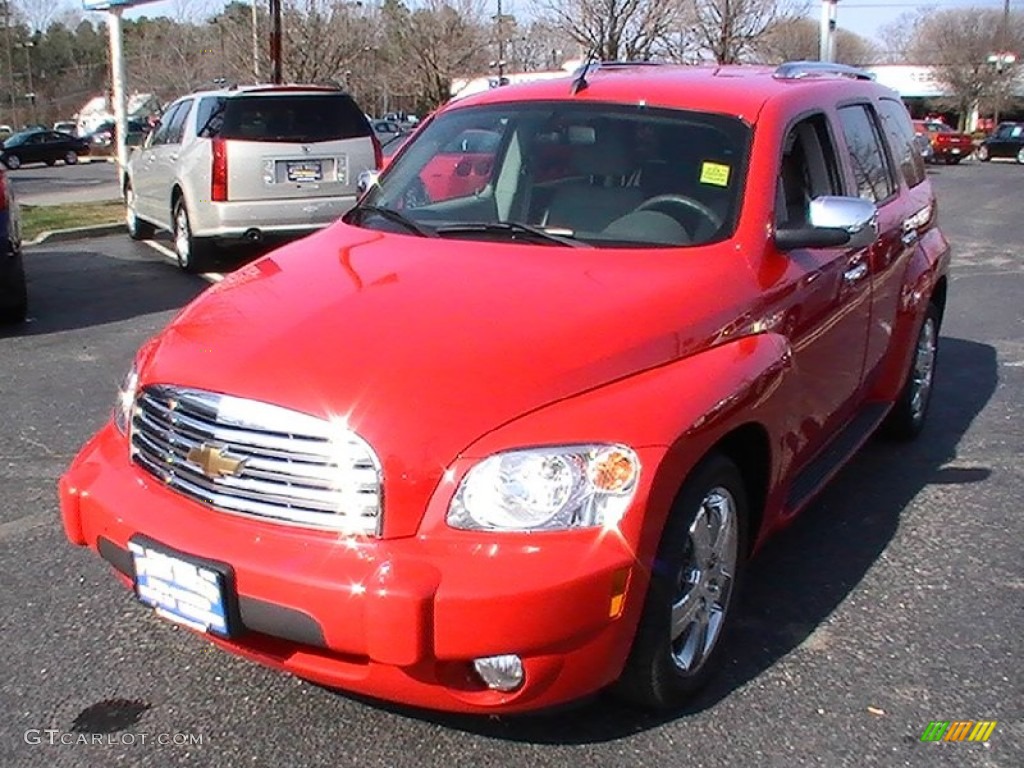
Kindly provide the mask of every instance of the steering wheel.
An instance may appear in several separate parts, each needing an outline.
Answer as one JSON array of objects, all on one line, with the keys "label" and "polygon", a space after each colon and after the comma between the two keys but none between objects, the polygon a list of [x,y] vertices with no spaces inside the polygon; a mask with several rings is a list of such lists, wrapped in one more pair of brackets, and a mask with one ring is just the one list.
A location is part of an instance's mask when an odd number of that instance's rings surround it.
[{"label": "steering wheel", "polygon": [[723,222],[720,216],[712,209],[697,199],[677,193],[669,193],[652,196],[635,209],[639,211],[657,209],[664,204],[676,205],[699,214],[713,226],[713,230],[719,229]]}]

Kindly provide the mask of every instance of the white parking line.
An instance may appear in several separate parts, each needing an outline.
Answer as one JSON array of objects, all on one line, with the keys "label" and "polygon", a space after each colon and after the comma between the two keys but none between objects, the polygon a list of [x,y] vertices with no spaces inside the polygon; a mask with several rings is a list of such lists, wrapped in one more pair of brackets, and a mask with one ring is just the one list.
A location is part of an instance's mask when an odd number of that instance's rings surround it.
[{"label": "white parking line", "polygon": [[[157,241],[151,240],[143,240],[142,242],[156,251],[172,263],[177,264],[177,256],[174,250]],[[212,283],[220,282],[225,276],[220,273],[203,273],[198,276]]]}]

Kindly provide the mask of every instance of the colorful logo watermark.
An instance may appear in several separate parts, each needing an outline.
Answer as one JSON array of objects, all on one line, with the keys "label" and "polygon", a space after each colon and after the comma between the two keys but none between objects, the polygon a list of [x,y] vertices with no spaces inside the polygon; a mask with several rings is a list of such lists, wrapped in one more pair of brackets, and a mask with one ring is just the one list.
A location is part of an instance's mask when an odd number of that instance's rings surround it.
[{"label": "colorful logo watermark", "polygon": [[975,742],[987,742],[997,725],[997,721],[931,721],[920,736],[921,742],[937,742],[941,741],[956,742],[970,741]]}]

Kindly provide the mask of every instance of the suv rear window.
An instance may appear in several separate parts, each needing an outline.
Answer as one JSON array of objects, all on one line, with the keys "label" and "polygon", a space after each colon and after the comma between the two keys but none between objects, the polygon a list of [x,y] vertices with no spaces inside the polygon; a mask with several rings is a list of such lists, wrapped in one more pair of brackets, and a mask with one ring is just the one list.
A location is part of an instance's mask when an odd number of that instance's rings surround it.
[{"label": "suv rear window", "polygon": [[339,93],[287,94],[280,95],[264,93],[205,100],[200,112],[198,125],[202,136],[268,142],[311,143],[369,136],[371,129],[363,113],[349,96]]}]

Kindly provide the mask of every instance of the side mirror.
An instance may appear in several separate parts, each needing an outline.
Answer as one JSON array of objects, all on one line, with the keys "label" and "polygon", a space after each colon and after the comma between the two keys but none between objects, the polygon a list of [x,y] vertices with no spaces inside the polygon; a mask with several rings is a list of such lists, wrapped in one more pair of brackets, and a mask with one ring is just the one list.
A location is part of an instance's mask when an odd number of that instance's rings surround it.
[{"label": "side mirror", "polygon": [[380,171],[376,170],[364,170],[357,176],[357,191],[360,196],[366,193],[369,189],[377,184],[380,176]]},{"label": "side mirror", "polygon": [[860,198],[836,196],[821,196],[811,201],[809,207],[808,226],[778,229],[775,237],[776,245],[782,252],[799,248],[836,247],[865,248],[878,238],[877,208],[874,203]]}]

